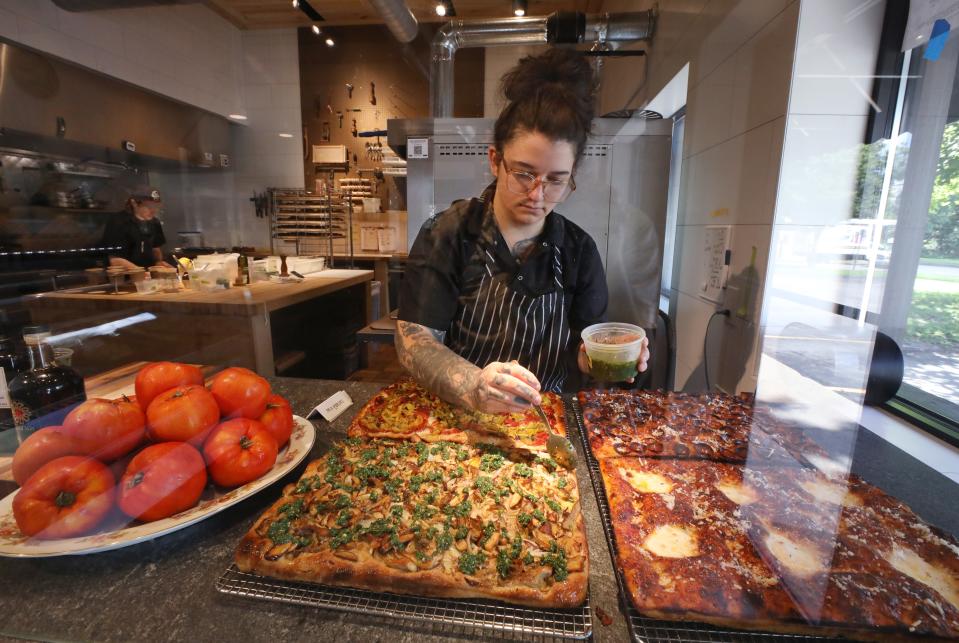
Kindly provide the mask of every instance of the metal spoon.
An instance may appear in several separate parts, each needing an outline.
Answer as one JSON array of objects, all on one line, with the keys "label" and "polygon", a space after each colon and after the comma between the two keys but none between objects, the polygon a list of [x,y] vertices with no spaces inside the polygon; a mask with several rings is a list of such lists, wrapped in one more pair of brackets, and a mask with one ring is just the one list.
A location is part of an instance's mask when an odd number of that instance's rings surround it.
[{"label": "metal spoon", "polygon": [[572,444],[567,438],[558,434],[554,433],[550,422],[541,405],[536,404],[535,407],[539,415],[549,430],[549,434],[546,445],[547,451],[552,459],[565,468],[569,470],[575,470],[576,466],[576,455]]}]

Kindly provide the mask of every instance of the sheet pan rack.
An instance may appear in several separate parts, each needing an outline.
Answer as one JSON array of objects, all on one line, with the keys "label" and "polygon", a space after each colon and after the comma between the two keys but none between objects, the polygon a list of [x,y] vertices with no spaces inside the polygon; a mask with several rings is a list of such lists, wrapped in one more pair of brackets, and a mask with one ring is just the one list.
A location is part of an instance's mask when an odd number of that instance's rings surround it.
[{"label": "sheet pan rack", "polygon": [[585,457],[590,480],[597,503],[608,548],[613,561],[620,603],[632,640],[638,643],[745,643],[822,643],[834,641],[838,643],[845,640],[822,636],[727,629],[689,621],[666,621],[644,617],[634,607],[628,595],[618,562],[617,547],[611,521],[611,513],[602,480],[599,464],[593,455],[587,436],[582,410],[577,399],[573,398],[571,405],[576,427]]},{"label": "sheet pan rack", "polygon": [[296,255],[318,254],[327,256],[327,265],[333,266],[333,254],[353,254],[351,231],[354,201],[362,197],[352,197],[349,189],[333,189],[316,193],[297,188],[268,188],[271,232],[271,252],[279,253],[276,242],[294,245]]}]

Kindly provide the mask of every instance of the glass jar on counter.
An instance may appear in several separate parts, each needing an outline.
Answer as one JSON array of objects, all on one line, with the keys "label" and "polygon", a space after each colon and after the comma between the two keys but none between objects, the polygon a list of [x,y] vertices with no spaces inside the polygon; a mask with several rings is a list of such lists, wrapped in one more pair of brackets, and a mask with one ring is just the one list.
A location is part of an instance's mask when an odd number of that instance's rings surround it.
[{"label": "glass jar on counter", "polygon": [[84,379],[75,369],[57,363],[52,347],[48,342],[49,330],[40,326],[24,327],[23,337],[29,360],[29,369],[16,376],[9,384],[9,397],[17,433],[17,440],[21,442],[38,429],[47,426],[62,424],[65,417],[74,407],[86,400]]},{"label": "glass jar on counter", "polygon": [[15,425],[8,392],[9,382],[22,372],[28,369],[29,365],[28,358],[13,337],[0,333],[0,432],[13,429]]}]

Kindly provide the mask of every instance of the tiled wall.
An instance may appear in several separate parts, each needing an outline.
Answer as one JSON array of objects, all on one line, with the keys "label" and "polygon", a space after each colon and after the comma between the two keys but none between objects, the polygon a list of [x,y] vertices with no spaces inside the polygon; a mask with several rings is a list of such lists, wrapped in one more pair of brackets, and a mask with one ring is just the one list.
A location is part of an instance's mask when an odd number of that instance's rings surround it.
[{"label": "tiled wall", "polygon": [[[235,138],[236,208],[238,226],[246,245],[269,246],[269,220],[255,218],[253,204],[249,200],[254,191],[262,191],[269,187],[304,187],[303,160],[303,142],[300,105],[300,79],[296,29],[279,29],[242,32],[243,66],[243,88],[246,101],[248,119]],[[289,133],[293,137],[280,137]]]},{"label": "tiled wall", "polygon": [[[857,399],[856,389],[864,388],[871,358],[874,327],[835,313],[835,303],[859,307],[865,293],[863,280],[850,275],[850,267],[838,260],[826,243],[853,217],[860,157],[866,138],[867,121],[873,109],[870,99],[885,6],[884,2],[864,3],[853,0],[803,0],[800,11],[794,71],[787,118],[766,289],[766,305],[763,312],[764,354],[787,361],[811,380],[834,386],[838,375],[851,398]],[[789,342],[797,334],[811,337],[801,350]],[[805,353],[808,364],[800,365],[794,355]],[[876,213],[860,213],[867,218]]]},{"label": "tiled wall", "polygon": [[247,120],[233,126],[232,170],[218,172],[153,174],[150,179],[164,191],[167,233],[171,246],[177,245],[177,230],[203,230],[206,244],[229,247],[235,245],[269,247],[269,220],[255,217],[250,196],[272,186],[303,187],[301,118],[297,35],[295,29],[241,31],[201,4],[111,10],[75,13],[61,10],[48,0],[0,0],[0,36],[226,117],[232,114],[247,115]]},{"label": "tiled wall", "polygon": [[[659,21],[646,58],[607,60],[601,97],[602,111],[646,105],[686,64],[690,64],[681,188],[677,217],[676,256],[669,310],[676,328],[677,344],[675,387],[701,391],[705,384],[704,337],[709,323],[708,360],[710,384],[729,391],[755,391],[758,326],[763,279],[772,227],[800,1],[796,0],[666,0],[659,3]],[[728,285],[718,303],[701,297],[706,268],[703,250],[708,225],[731,225],[731,261]],[[644,2],[611,2],[609,11],[640,10],[648,8]],[[712,318],[715,310],[731,309],[731,318]],[[756,247],[755,275],[748,269]]]},{"label": "tiled wall", "polygon": [[202,230],[205,244],[224,247],[247,246],[270,248],[269,219],[256,217],[251,197],[269,187],[303,187],[302,144],[299,73],[296,29],[247,31],[241,33],[242,65],[243,69],[241,91],[245,99],[247,121],[234,126],[232,171],[227,173],[154,175],[152,180],[165,190],[167,225],[171,232],[178,230]]},{"label": "tiled wall", "polygon": [[0,0],[0,37],[19,43],[224,116],[242,109],[242,67],[240,30],[201,4],[76,12],[62,11],[49,0]]}]

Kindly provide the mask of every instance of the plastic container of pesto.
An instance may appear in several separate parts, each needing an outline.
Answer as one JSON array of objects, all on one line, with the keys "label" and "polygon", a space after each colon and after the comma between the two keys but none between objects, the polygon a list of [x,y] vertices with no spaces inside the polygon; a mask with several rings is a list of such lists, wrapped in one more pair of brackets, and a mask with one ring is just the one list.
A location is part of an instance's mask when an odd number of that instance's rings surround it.
[{"label": "plastic container of pesto", "polygon": [[617,382],[624,381],[637,374],[636,364],[642,349],[642,341],[646,336],[645,329],[632,324],[616,322],[606,322],[592,325],[584,329],[581,334],[590,364],[590,375],[597,380],[607,382]]}]

